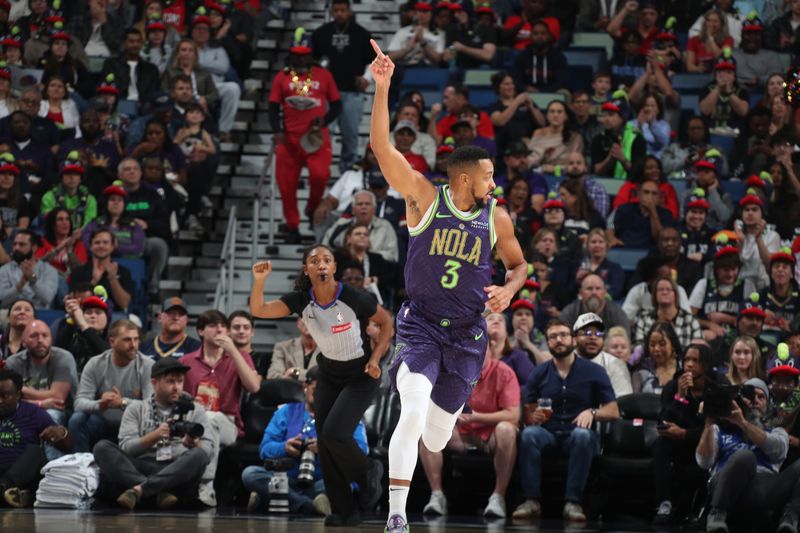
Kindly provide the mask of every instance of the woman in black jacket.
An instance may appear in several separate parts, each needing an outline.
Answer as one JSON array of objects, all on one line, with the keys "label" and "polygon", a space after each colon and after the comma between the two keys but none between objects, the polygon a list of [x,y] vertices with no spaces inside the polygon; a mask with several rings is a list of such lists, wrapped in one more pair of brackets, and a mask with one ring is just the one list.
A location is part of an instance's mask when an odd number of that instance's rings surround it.
[{"label": "woman in black jacket", "polygon": [[655,496],[659,506],[654,523],[665,524],[671,520],[673,515],[672,492],[673,478],[676,467],[694,464],[695,450],[703,430],[704,422],[703,415],[699,413],[699,405],[703,400],[705,387],[713,378],[712,369],[713,365],[710,348],[702,344],[691,344],[685,351],[682,361],[682,371],[679,369],[674,378],[664,387],[661,397],[662,410],[658,427],[658,437],[653,446],[655,489]]},{"label": "woman in black jacket", "polygon": [[67,319],[63,321],[58,329],[55,340],[55,345],[68,351],[73,354],[79,374],[89,359],[109,349],[109,344],[107,338],[108,325],[110,321],[108,311],[108,306],[103,298],[93,295],[80,300],[69,297],[65,299],[64,305],[67,312]]}]

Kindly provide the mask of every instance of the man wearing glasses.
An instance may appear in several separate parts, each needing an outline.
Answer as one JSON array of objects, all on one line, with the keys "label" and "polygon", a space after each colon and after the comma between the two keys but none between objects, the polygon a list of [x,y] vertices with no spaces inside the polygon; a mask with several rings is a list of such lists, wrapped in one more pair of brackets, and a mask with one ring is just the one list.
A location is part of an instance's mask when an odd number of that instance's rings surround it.
[{"label": "man wearing glasses", "polygon": [[609,378],[616,397],[633,393],[630,374],[624,361],[603,350],[603,346],[605,329],[603,319],[593,313],[584,313],[578,317],[573,327],[576,340],[576,347],[575,351],[578,356],[593,362],[604,368]]},{"label": "man wearing glasses", "polygon": [[[595,422],[611,421],[620,418],[613,388],[606,372],[597,365],[577,356],[570,324],[559,319],[553,319],[547,325],[545,331],[548,347],[554,359],[535,367],[528,380],[525,402],[525,427],[522,433],[519,450],[520,475],[525,501],[512,513],[515,519],[540,517],[541,475],[542,460],[547,456],[567,455],[568,459],[563,515],[569,522],[582,522],[586,520],[581,504],[583,493],[589,474],[593,458],[600,451],[598,434],[592,427]],[[546,410],[539,407],[539,401],[549,399],[552,407]]]}]

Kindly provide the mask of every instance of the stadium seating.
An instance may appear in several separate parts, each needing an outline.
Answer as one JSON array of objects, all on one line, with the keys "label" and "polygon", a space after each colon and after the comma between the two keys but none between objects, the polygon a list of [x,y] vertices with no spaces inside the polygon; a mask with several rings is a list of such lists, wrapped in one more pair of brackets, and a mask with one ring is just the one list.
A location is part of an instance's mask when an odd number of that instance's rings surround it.
[{"label": "stadium seating", "polygon": [[649,250],[644,249],[629,249],[616,247],[609,250],[608,253],[608,260],[618,263],[626,272],[632,272],[635,270],[639,260],[646,256]]}]

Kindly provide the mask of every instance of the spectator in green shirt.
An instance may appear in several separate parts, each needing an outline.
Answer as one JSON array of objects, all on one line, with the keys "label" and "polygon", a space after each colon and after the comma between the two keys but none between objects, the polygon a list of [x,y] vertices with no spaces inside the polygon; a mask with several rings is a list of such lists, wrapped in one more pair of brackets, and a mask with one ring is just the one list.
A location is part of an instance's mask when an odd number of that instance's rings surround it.
[{"label": "spectator in green shirt", "polygon": [[81,162],[77,150],[68,154],[66,159],[62,162],[60,170],[60,183],[45,193],[41,202],[41,213],[45,215],[57,207],[65,209],[71,214],[73,227],[77,229],[82,228],[88,223],[97,217],[97,203],[95,198],[89,191],[87,187],[80,183],[85,170]]}]

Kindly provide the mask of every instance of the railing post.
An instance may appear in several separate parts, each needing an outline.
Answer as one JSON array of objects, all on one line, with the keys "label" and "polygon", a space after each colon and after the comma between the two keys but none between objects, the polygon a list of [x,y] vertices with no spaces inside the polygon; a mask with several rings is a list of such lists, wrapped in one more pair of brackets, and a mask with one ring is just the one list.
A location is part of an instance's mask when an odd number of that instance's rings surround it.
[{"label": "railing post", "polygon": [[[229,310],[233,295],[233,283],[235,267],[236,227],[237,226],[236,207],[234,204],[230,210],[226,232],[220,255],[220,271],[219,280],[215,291],[213,307],[216,309],[225,309],[226,313]],[[226,300],[224,306],[222,300]]]},{"label": "railing post", "polygon": [[269,217],[269,225],[268,244],[270,248],[274,247],[274,236],[275,232],[273,212],[274,211],[275,195],[275,153],[274,148],[270,156],[269,166],[270,182],[270,189],[268,209]]}]

